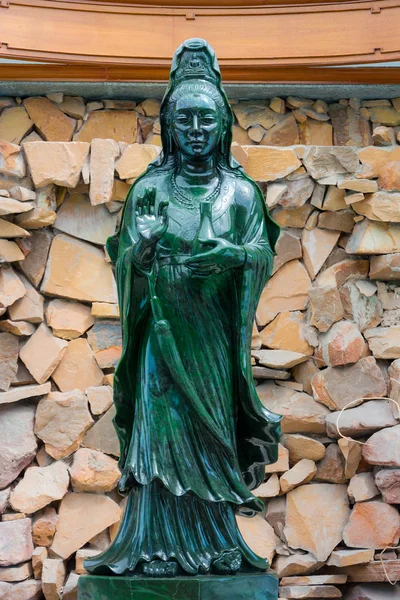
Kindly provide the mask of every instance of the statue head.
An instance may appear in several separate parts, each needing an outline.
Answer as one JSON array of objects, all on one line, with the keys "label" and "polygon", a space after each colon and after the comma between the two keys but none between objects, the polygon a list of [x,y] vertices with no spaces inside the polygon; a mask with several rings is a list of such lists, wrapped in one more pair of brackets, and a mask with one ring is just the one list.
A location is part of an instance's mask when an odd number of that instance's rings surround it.
[{"label": "statue head", "polygon": [[203,39],[192,39],[185,42],[175,51],[170,74],[170,83],[161,105],[160,118],[163,151],[157,166],[167,165],[171,166],[171,161],[175,162],[180,152],[193,160],[200,160],[214,154],[218,167],[231,169],[233,161],[230,152],[232,135],[233,113],[221,84],[221,77],[217,60],[214,51]]}]

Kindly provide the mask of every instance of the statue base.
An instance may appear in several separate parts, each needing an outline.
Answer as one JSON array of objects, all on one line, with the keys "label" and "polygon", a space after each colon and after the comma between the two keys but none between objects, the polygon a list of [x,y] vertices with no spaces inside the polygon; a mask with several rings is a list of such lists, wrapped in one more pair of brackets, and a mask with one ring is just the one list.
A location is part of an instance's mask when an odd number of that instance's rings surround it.
[{"label": "statue base", "polygon": [[205,575],[201,576],[168,578],[149,578],[140,576],[124,577],[98,576],[86,575],[80,577],[78,585],[78,600],[278,600],[278,578],[272,570],[264,573],[250,574],[242,573],[232,576]]}]

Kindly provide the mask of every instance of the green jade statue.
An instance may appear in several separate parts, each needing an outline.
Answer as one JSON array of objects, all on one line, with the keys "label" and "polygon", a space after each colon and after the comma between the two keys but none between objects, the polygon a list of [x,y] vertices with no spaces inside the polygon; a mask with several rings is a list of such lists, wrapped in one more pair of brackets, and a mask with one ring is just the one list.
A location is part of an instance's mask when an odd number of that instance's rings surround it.
[{"label": "green jade statue", "polygon": [[[125,598],[172,598],[192,600],[199,598],[277,599],[276,576],[267,573],[268,561],[256,555],[245,542],[238,529],[234,513],[249,514],[263,510],[263,503],[250,492],[264,481],[265,464],[276,462],[281,417],[262,407],[252,380],[250,349],[252,326],[259,297],[271,271],[279,228],[269,217],[261,191],[231,156],[233,114],[222,87],[218,63],[212,48],[202,39],[184,41],[174,55],[168,88],[160,110],[162,153],[134,183],[127,196],[118,233],[107,241],[107,250],[116,269],[123,336],[123,353],[114,379],[115,427],[121,444],[119,492],[128,498],[118,533],[107,551],[84,561],[90,575],[80,579],[80,599]],[[115,575],[130,580],[118,597]],[[208,591],[204,581],[219,584],[223,592]],[[242,574],[248,579],[239,593],[238,582]],[[236,583],[226,596],[228,580]],[[97,582],[97,593],[91,592],[91,581]]]}]

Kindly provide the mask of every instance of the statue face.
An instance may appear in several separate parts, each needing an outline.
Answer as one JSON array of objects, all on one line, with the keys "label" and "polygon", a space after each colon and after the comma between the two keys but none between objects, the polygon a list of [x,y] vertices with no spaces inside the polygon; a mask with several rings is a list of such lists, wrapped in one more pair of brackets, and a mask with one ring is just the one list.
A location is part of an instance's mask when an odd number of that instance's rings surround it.
[{"label": "statue face", "polygon": [[216,104],[213,99],[204,94],[188,94],[177,101],[171,123],[173,138],[180,151],[189,158],[194,159],[200,159],[211,155],[214,151],[221,137],[222,125],[221,119]]}]

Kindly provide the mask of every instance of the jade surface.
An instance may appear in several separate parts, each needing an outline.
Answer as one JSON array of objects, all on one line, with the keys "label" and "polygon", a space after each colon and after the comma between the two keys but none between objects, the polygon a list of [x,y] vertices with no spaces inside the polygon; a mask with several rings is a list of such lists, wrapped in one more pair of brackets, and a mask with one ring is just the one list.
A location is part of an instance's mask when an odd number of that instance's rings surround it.
[{"label": "jade surface", "polygon": [[[114,379],[115,426],[120,442],[120,492],[128,498],[118,533],[107,551],[84,562],[89,573],[108,577],[84,577],[79,597],[90,598],[83,589],[98,581],[109,582],[114,576],[131,577],[131,583],[153,591],[156,581],[142,583],[148,578],[159,578],[159,594],[144,593],[131,598],[181,598],[180,594],[162,595],[163,586],[191,585],[199,591],[210,579],[214,586],[233,575],[256,582],[269,566],[265,559],[256,555],[246,544],[237,527],[235,513],[251,515],[263,509],[263,503],[250,492],[264,481],[264,465],[276,461],[281,417],[262,407],[252,380],[250,349],[252,326],[260,294],[271,273],[278,227],[269,217],[261,191],[231,156],[233,115],[222,87],[219,67],[213,50],[204,40],[194,39],[183,42],[174,55],[169,85],[160,110],[162,153],[132,185],[126,200],[119,230],[106,244],[116,272],[123,337],[123,353]],[[272,579],[269,595],[236,596],[253,600],[277,597],[275,577],[265,573],[264,585]],[[120,584],[104,583],[114,599],[130,596],[113,594]],[[190,595],[186,598],[223,598],[216,591],[214,595]]]}]

